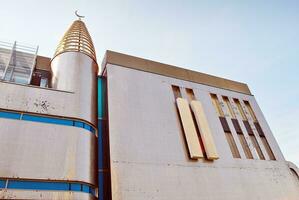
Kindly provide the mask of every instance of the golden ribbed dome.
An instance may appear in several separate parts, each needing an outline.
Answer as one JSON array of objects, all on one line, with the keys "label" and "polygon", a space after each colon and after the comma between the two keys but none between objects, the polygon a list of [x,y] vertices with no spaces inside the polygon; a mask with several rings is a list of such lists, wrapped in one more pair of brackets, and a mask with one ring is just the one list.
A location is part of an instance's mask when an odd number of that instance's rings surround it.
[{"label": "golden ribbed dome", "polygon": [[92,40],[86,27],[83,21],[79,20],[77,20],[73,22],[73,23],[64,35],[57,48],[55,53],[54,58],[58,55],[65,52],[80,52],[85,54],[92,58],[96,63],[96,56],[94,46]]}]

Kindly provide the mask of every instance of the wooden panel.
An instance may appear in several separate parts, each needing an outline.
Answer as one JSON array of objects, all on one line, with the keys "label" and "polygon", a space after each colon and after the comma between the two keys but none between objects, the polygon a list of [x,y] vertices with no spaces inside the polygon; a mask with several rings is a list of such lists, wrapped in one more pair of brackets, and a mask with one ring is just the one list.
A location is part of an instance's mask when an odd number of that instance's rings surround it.
[{"label": "wooden panel", "polygon": [[193,111],[199,130],[200,134],[203,144],[207,157],[207,159],[211,160],[215,160],[219,158],[213,136],[205,113],[202,105],[200,101],[197,101],[193,100],[195,101],[191,101],[191,107]]},{"label": "wooden panel", "polygon": [[193,119],[189,104],[187,100],[182,98],[177,98],[176,100],[179,113],[185,136],[189,151],[190,158],[193,159],[204,158],[203,154],[196,129]]}]

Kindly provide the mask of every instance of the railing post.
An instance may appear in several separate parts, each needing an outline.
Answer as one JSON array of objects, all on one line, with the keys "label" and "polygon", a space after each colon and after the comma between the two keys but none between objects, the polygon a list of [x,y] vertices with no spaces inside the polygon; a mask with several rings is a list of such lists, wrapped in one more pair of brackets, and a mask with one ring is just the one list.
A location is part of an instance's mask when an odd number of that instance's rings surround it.
[{"label": "railing post", "polygon": [[33,60],[31,69],[30,74],[28,80],[28,84],[30,84],[32,79],[33,72],[35,67],[37,56],[38,51],[39,47],[38,45],[35,52],[34,60],[33,58]]},{"label": "railing post", "polygon": [[11,52],[10,57],[8,60],[8,63],[6,64],[4,72],[2,77],[0,78],[3,80],[5,80],[5,77],[7,73],[7,71],[9,67],[10,63],[12,59],[13,54],[16,48],[16,41],[15,41],[12,48]]}]

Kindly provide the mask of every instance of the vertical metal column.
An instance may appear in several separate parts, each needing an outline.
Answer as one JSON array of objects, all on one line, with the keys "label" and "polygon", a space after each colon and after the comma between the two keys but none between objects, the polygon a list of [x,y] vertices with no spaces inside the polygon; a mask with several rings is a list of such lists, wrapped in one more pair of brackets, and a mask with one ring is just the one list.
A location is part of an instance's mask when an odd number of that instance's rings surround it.
[{"label": "vertical metal column", "polygon": [[30,84],[31,82],[34,69],[36,62],[37,55],[39,47],[38,45],[35,52],[34,60],[33,58],[32,66],[30,70],[30,73],[27,84]]},{"label": "vertical metal column", "polygon": [[14,52],[15,54],[16,46],[16,41],[15,41],[11,51],[10,58],[9,58],[7,63],[2,77],[0,78],[3,80],[5,80],[6,75],[12,59]]}]

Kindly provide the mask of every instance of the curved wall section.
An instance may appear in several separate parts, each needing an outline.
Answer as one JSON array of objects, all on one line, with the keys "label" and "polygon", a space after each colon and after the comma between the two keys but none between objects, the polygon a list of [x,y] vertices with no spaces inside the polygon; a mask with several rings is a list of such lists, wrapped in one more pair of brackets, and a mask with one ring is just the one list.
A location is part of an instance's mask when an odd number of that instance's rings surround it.
[{"label": "curved wall section", "polygon": [[14,178],[40,180],[73,181],[83,182],[92,185],[97,185],[96,170],[96,144],[97,140],[95,135],[86,130],[76,127],[39,123],[35,122],[9,119],[0,119],[0,177],[7,178]]},{"label": "curved wall section", "polygon": [[51,63],[52,77],[52,88],[60,90],[69,91],[75,93],[74,103],[80,108],[80,114],[89,118],[94,122],[96,122],[96,105],[97,79],[96,81],[98,67],[94,60],[82,53],[78,52],[65,52],[60,54],[53,59]]},{"label": "curved wall section", "polygon": [[[79,92],[69,92],[56,90],[17,84],[12,83],[0,82],[0,92],[1,90],[0,107],[1,109],[5,109],[14,110],[20,112],[27,112],[44,114],[58,116],[75,118],[80,119],[87,121],[96,126],[97,122],[96,117],[96,97],[92,98],[92,99],[84,97],[85,93]],[[94,95],[96,94],[96,91],[89,91],[92,89],[88,87],[87,88],[83,88]],[[96,85],[95,87],[91,90],[96,90]]]},{"label": "curved wall section", "polygon": [[287,161],[287,164],[290,169],[295,173],[299,181],[299,168],[293,163],[289,161]]}]

